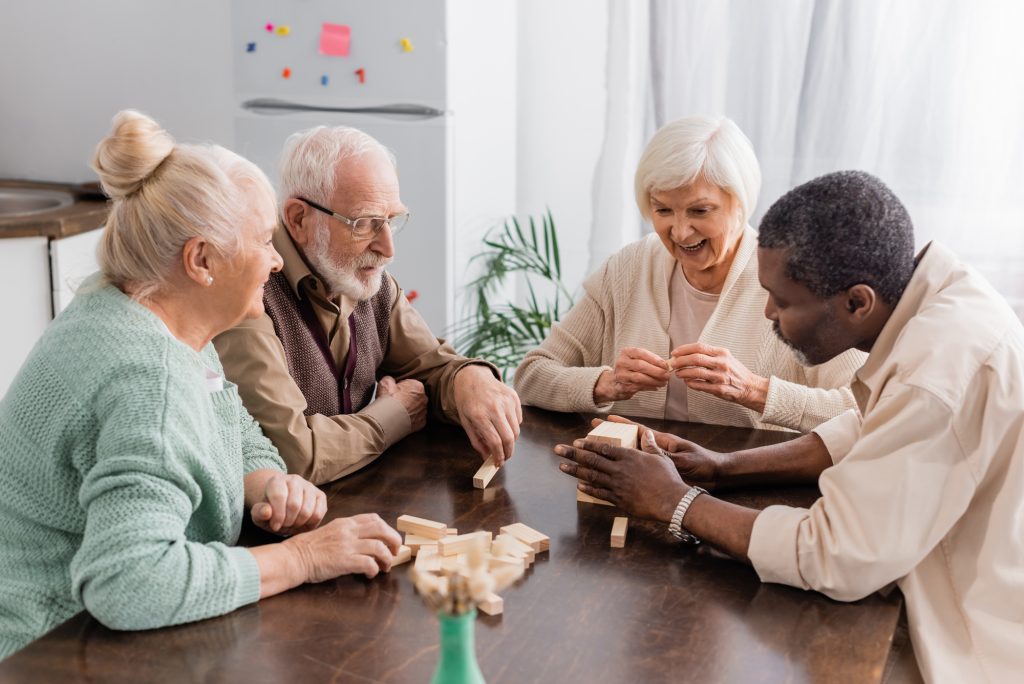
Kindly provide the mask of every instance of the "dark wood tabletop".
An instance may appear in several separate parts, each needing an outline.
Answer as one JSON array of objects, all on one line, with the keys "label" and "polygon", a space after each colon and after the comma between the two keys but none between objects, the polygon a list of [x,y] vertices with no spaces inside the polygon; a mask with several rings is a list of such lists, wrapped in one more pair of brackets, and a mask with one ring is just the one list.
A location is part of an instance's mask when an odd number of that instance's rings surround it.
[{"label": "dark wood tabletop", "polygon": [[[609,548],[609,533],[616,509],[575,502],[575,480],[559,472],[553,446],[587,434],[588,417],[528,409],[513,458],[484,491],[472,488],[472,476],[480,464],[462,430],[437,424],[402,441],[365,470],[327,486],[331,517],[375,510],[391,524],[404,513],[448,523],[462,533],[521,521],[551,537],[550,547],[517,584],[504,591],[504,615],[479,617],[476,632],[478,661],[488,682],[875,682],[881,677],[901,607],[900,593],[843,604],[810,592],[760,582],[753,569],[702,547],[676,545],[661,525],[631,519],[625,549]],[[212,620],[148,632],[113,632],[83,612],[0,664],[1,682],[429,682],[438,657],[438,622],[414,592],[406,564],[373,580],[350,576],[316,585],[307,585]],[[784,441],[787,433],[647,420],[652,427],[670,430],[713,449],[725,451]],[[812,487],[742,491],[723,498],[758,508],[774,503],[809,506],[819,493]],[[258,544],[260,533],[249,528],[242,542]]]}]

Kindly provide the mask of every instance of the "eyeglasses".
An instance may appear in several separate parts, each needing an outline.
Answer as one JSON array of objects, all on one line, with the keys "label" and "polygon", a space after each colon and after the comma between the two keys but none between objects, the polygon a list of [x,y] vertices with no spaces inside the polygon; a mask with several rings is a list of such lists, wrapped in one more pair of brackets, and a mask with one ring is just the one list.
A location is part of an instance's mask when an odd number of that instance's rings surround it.
[{"label": "eyeglasses", "polygon": [[406,225],[410,215],[406,212],[390,217],[362,217],[354,219],[348,218],[305,198],[296,197],[301,201],[315,209],[348,225],[355,240],[364,240],[373,238],[383,229],[385,225],[389,225],[393,235],[398,233]]}]

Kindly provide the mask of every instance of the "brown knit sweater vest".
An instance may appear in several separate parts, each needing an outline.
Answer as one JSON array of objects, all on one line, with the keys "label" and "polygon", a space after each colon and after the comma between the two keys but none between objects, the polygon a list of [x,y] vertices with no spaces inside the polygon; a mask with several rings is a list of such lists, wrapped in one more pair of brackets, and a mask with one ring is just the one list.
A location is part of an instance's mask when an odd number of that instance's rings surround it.
[{"label": "brown knit sweater vest", "polygon": [[307,299],[297,297],[282,271],[271,274],[264,293],[264,307],[284,348],[290,375],[299,387],[307,402],[304,416],[319,414],[330,416],[346,413],[344,399],[346,370],[351,374],[348,386],[352,414],[367,406],[373,395],[377,379],[377,369],[382,361],[389,343],[390,308],[393,289],[391,278],[384,273],[380,289],[373,297],[358,304],[349,317],[350,339],[355,341],[355,358],[353,364],[351,343],[346,368],[338,368],[331,353],[326,335]]}]

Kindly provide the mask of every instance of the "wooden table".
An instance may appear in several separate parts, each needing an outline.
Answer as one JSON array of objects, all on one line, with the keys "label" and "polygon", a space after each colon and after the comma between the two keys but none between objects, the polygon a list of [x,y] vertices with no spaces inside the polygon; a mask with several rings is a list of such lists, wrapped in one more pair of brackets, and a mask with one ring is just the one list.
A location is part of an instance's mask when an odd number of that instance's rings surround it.
[{"label": "wooden table", "polygon": [[[583,435],[590,429],[587,417],[528,409],[515,456],[484,491],[472,488],[472,476],[479,464],[460,428],[438,425],[404,440],[367,469],[327,487],[331,517],[375,510],[391,524],[402,512],[445,522],[465,532],[521,521],[551,536],[551,547],[516,585],[506,590],[503,616],[480,616],[476,632],[478,660],[488,682],[870,682],[880,680],[902,603],[898,592],[887,598],[876,595],[852,604],[841,604],[814,593],[760,583],[753,569],[702,548],[675,545],[660,525],[632,520],[625,549],[608,547],[614,508],[575,503],[575,480],[559,472],[552,445]],[[83,612],[0,664],[0,682],[136,682],[428,682],[438,657],[438,623],[414,592],[405,565],[371,581],[353,576],[299,588],[213,620],[149,632],[112,632]],[[649,420],[651,427],[665,427],[716,450],[731,450],[786,440],[787,434]],[[779,502],[806,507],[818,496],[814,487],[743,492],[726,498],[757,508]]]}]

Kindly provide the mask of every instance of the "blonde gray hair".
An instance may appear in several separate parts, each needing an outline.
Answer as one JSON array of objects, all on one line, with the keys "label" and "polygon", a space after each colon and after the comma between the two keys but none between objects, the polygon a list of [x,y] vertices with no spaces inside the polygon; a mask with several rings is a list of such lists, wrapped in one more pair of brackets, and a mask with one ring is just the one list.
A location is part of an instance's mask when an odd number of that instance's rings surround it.
[{"label": "blonde gray hair", "polygon": [[639,162],[635,177],[635,196],[640,213],[647,219],[651,218],[651,193],[670,190],[690,184],[700,178],[725,190],[738,202],[743,223],[747,223],[755,208],[761,184],[761,171],[751,143],[735,123],[725,117],[692,116],[670,122],[657,131],[647,146]]},{"label": "blonde gray hair", "polygon": [[280,164],[279,205],[283,212],[285,201],[291,198],[300,197],[325,205],[329,203],[336,190],[336,171],[338,164],[371,152],[383,154],[397,170],[397,164],[394,154],[376,139],[361,130],[346,126],[318,126],[291,134],[285,143]]},{"label": "blonde gray hair", "polygon": [[98,259],[104,281],[117,286],[141,300],[149,298],[164,287],[188,240],[200,236],[228,257],[236,255],[242,247],[238,221],[252,201],[251,190],[273,201],[273,191],[264,173],[251,162],[220,146],[211,144],[191,145],[178,143],[151,118],[137,111],[123,110],[114,117],[111,134],[98,144],[91,166],[99,175],[104,190],[113,201],[98,251]]}]

